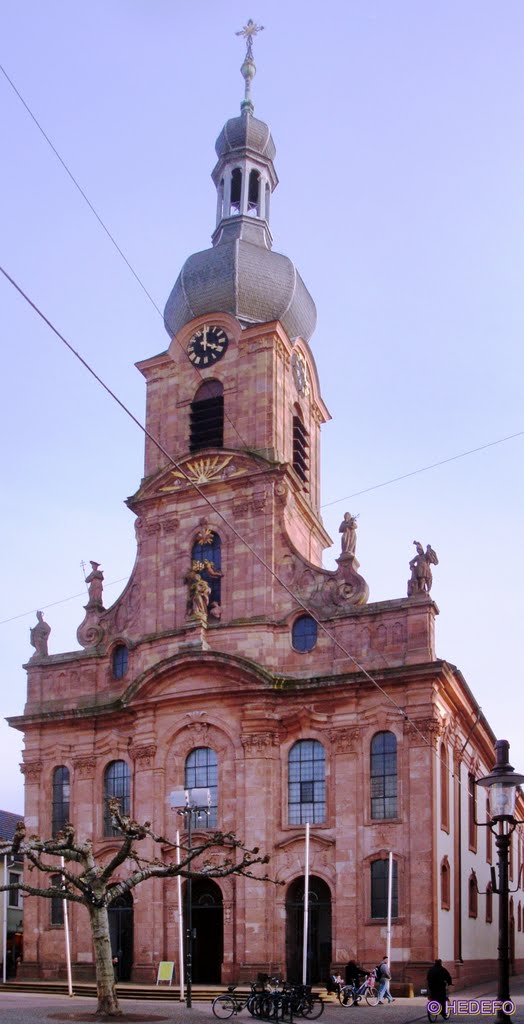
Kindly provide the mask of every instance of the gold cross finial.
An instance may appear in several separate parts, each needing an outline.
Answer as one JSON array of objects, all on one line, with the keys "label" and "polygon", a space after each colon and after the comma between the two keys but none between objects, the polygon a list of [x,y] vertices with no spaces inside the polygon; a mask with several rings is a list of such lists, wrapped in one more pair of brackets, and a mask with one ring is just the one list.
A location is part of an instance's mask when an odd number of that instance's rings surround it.
[{"label": "gold cross finial", "polygon": [[253,37],[261,31],[264,30],[264,26],[258,25],[250,18],[242,30],[236,32],[236,36],[243,36],[246,40],[246,59],[251,60],[253,59]]}]

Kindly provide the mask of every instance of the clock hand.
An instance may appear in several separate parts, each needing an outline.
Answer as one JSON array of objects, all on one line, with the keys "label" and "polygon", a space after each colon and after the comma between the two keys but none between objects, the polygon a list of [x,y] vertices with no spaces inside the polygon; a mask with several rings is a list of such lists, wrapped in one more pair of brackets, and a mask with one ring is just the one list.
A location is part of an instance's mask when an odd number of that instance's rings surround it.
[{"label": "clock hand", "polygon": [[208,329],[205,325],[202,330],[203,335],[202,342],[202,346],[204,350],[205,352],[208,346],[207,339],[207,333]]}]

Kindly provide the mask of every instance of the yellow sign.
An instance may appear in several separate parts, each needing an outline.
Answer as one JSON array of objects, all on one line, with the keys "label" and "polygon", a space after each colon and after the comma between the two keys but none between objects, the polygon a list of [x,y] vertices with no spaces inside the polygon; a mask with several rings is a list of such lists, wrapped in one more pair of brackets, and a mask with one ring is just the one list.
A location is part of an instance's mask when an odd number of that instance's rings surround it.
[{"label": "yellow sign", "polygon": [[172,984],[174,967],[174,962],[169,962],[165,961],[159,963],[156,985],[162,982],[166,982],[170,985]]}]

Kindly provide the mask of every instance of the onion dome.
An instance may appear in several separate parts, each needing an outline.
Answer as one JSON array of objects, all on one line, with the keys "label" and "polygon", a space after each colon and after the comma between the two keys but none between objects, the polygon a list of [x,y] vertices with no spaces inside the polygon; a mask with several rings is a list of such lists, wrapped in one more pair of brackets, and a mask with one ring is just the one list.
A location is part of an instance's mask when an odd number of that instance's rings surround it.
[{"label": "onion dome", "polygon": [[164,315],[166,329],[171,337],[196,316],[220,311],[230,313],[245,325],[280,320],[291,339],[299,335],[308,341],[316,327],[316,310],[313,300],[292,261],[287,257],[272,251],[272,235],[269,227],[270,197],[279,182],[273,164],[276,150],[269,127],[253,116],[253,105],[250,98],[250,86],[255,70],[249,36],[248,51],[241,69],[246,85],[240,116],[227,121],[219,135],[215,145],[218,161],[212,173],[217,193],[216,227],[212,236],[212,247],[192,255],[186,260],[166,304]]}]

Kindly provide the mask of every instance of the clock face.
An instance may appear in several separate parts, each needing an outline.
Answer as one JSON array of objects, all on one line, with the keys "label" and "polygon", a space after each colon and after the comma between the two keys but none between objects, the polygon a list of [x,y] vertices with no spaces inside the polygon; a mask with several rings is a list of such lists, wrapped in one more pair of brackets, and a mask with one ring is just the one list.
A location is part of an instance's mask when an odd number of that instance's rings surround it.
[{"label": "clock face", "polygon": [[205,325],[192,336],[189,342],[187,351],[188,357],[194,365],[200,368],[204,368],[213,364],[219,360],[225,354],[228,344],[228,338],[224,331],[221,327],[210,325]]},{"label": "clock face", "polygon": [[305,397],[309,394],[309,382],[306,363],[301,353],[295,352],[292,357],[291,363],[293,375],[297,392],[301,395]]}]

